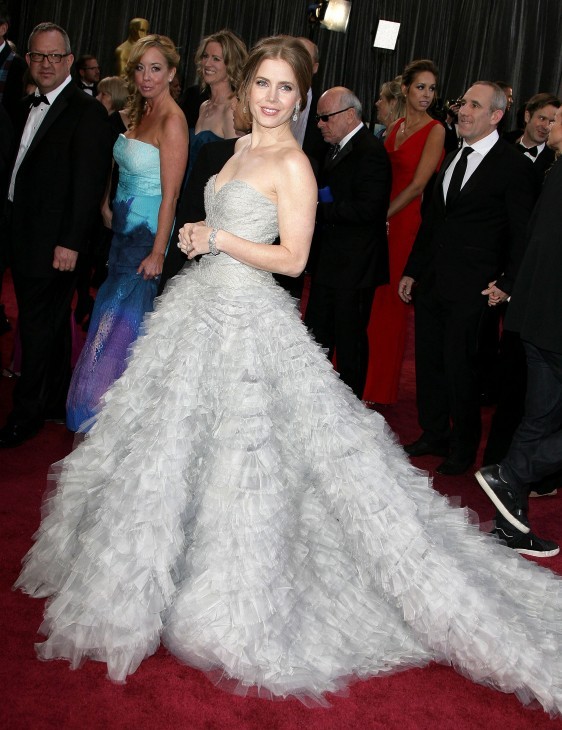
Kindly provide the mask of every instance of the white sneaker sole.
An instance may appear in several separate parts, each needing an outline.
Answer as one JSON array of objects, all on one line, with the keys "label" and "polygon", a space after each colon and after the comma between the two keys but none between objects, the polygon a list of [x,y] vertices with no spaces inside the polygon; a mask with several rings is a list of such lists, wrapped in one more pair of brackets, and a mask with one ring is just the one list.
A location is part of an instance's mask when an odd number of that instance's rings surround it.
[{"label": "white sneaker sole", "polygon": [[497,496],[480,471],[476,471],[475,476],[479,484],[484,491],[505,519],[522,533],[527,534],[530,532],[530,526],[525,525],[513,516]]},{"label": "white sneaker sole", "polygon": [[549,557],[553,557],[559,554],[561,548],[557,547],[555,549],[544,551],[522,548],[515,548],[515,551],[522,555],[526,555],[536,557],[542,557],[546,558]]}]

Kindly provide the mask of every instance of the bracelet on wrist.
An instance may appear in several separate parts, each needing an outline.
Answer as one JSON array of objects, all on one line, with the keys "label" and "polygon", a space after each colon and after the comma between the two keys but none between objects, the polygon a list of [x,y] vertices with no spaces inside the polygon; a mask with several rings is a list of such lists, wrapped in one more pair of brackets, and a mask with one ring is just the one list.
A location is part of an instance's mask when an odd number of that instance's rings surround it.
[{"label": "bracelet on wrist", "polygon": [[216,257],[220,252],[217,247],[216,242],[216,237],[219,229],[213,228],[209,237],[208,246],[209,244],[209,252]]}]

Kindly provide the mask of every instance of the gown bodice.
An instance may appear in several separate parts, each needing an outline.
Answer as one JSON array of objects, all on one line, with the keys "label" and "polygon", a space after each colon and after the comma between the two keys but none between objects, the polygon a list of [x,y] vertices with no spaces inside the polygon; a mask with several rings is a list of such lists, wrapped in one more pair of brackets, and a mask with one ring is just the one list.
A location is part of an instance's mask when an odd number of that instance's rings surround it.
[{"label": "gown bodice", "polygon": [[[272,244],[278,236],[278,227],[277,206],[271,200],[244,181],[237,179],[230,180],[217,190],[215,186],[217,176],[213,175],[209,180],[205,189],[205,208],[207,213],[206,224],[211,227],[225,230],[244,239],[254,242],[258,245],[265,244]],[[271,284],[273,280],[271,273],[250,267],[225,254],[216,256],[208,255],[201,257],[196,269],[197,275],[208,284],[230,287],[237,287],[255,284]]]},{"label": "gown bodice", "polygon": [[119,167],[119,189],[122,197],[135,196],[161,196],[159,148],[137,139],[128,138],[121,134],[116,140],[113,151],[115,160]]}]

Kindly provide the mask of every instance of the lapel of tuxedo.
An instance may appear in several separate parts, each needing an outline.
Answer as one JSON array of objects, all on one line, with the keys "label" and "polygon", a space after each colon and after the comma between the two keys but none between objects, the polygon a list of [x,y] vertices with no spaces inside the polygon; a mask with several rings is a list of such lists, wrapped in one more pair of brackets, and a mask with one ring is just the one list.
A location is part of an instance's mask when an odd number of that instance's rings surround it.
[{"label": "lapel of tuxedo", "polygon": [[60,115],[68,106],[68,97],[72,92],[71,84],[68,84],[58,96],[50,107],[35,134],[26,155],[26,159],[40,143],[48,131]]},{"label": "lapel of tuxedo", "polygon": [[456,200],[457,202],[477,188],[482,185],[482,182],[488,179],[490,175],[490,168],[494,168],[497,163],[496,160],[497,156],[501,154],[501,149],[500,140],[498,140],[490,150],[462,188]]},{"label": "lapel of tuxedo", "polygon": [[334,159],[327,159],[324,170],[329,171],[341,163],[354,149],[354,145],[367,128],[362,127],[344,146],[336,156]]},{"label": "lapel of tuxedo", "polygon": [[440,206],[444,211],[445,208],[445,201],[443,193],[443,180],[446,172],[448,168],[457,155],[458,150],[454,150],[444,160],[436,179],[435,184],[435,189],[438,193],[438,199]]}]

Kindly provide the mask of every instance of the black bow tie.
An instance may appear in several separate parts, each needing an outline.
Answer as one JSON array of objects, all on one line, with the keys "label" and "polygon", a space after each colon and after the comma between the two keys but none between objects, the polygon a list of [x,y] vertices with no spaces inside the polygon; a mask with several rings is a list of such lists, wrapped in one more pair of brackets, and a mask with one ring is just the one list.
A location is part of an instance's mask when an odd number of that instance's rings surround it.
[{"label": "black bow tie", "polygon": [[529,148],[525,147],[522,143],[518,143],[518,148],[524,153],[526,153],[532,156],[532,157],[536,157],[538,153],[538,148],[539,147],[535,146]]},{"label": "black bow tie", "polygon": [[41,94],[42,95],[35,95],[32,97],[31,104],[34,108],[38,106],[42,103],[49,105],[49,101],[45,95]]}]

